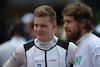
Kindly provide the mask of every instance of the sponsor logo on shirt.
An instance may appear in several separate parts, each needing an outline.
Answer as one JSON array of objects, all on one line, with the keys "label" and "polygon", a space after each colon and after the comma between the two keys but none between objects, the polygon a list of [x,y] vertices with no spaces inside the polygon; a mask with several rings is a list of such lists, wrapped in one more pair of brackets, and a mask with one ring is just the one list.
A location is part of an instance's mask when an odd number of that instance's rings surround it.
[{"label": "sponsor logo on shirt", "polygon": [[54,44],[56,41],[55,37],[53,40]]},{"label": "sponsor logo on shirt", "polygon": [[49,60],[49,62],[56,62],[58,60],[56,59],[53,59]]},{"label": "sponsor logo on shirt", "polygon": [[37,64],[37,67],[41,67],[41,64]]},{"label": "sponsor logo on shirt", "polygon": [[73,67],[81,67],[80,62],[81,64],[82,56],[76,56],[75,60],[74,65]]},{"label": "sponsor logo on shirt", "polygon": [[38,40],[35,41],[38,43]]},{"label": "sponsor logo on shirt", "polygon": [[78,52],[77,51],[77,47],[78,48],[77,46],[74,53]]},{"label": "sponsor logo on shirt", "polygon": [[42,60],[35,60],[35,63],[42,62],[44,61]]},{"label": "sponsor logo on shirt", "polygon": [[15,51],[15,55],[19,55],[16,50]]}]

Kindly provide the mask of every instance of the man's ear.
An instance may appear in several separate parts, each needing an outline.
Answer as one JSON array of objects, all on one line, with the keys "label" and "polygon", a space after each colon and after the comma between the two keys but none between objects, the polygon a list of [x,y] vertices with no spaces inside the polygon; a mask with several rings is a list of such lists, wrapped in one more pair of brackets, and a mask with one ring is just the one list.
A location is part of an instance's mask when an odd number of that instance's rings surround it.
[{"label": "man's ear", "polygon": [[80,27],[85,27],[85,26],[87,22],[88,21],[84,18],[81,20]]},{"label": "man's ear", "polygon": [[53,30],[56,28],[57,24],[57,22],[54,22],[53,25]]}]

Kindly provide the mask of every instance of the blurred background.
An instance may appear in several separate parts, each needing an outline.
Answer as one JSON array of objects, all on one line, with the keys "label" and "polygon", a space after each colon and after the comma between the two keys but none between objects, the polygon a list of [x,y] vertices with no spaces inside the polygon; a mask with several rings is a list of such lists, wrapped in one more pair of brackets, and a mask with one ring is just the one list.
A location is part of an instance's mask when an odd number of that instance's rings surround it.
[{"label": "blurred background", "polygon": [[9,25],[7,27],[7,23],[9,20],[7,19],[10,19],[12,17],[18,17],[16,16],[21,17],[26,13],[31,12],[33,12],[35,8],[41,5],[46,4],[52,6],[57,13],[57,19],[58,25],[61,25],[61,21],[62,17],[61,14],[62,10],[65,6],[66,5],[69,3],[80,1],[84,2],[93,9],[95,17],[96,21],[95,19],[95,25],[94,23],[95,27],[100,21],[100,0],[1,0],[0,3],[0,44],[8,40],[7,36],[7,32]]}]

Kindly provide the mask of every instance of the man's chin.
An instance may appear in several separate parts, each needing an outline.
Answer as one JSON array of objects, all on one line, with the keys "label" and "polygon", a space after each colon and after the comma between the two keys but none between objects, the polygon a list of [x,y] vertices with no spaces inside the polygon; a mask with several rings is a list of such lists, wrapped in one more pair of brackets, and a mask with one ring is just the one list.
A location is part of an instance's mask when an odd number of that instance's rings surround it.
[{"label": "man's chin", "polygon": [[70,37],[67,33],[66,36],[67,38],[71,38]]},{"label": "man's chin", "polygon": [[38,38],[39,42],[40,41],[44,40],[42,38]]},{"label": "man's chin", "polygon": [[40,41],[42,38],[41,36],[37,36],[37,37]]},{"label": "man's chin", "polygon": [[68,36],[66,36],[67,39],[72,39]]}]

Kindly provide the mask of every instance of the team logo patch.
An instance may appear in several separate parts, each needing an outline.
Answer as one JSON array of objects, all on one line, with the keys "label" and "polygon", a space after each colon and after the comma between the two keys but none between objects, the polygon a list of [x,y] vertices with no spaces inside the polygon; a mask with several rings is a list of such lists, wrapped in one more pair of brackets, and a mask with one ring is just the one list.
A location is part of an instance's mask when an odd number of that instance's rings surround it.
[{"label": "team logo patch", "polygon": [[76,56],[74,63],[74,66],[72,67],[81,67],[81,64],[82,56]]},{"label": "team logo patch", "polygon": [[41,64],[37,64],[37,67],[41,67]]},{"label": "team logo patch", "polygon": [[38,43],[38,40],[35,41]]},{"label": "team logo patch", "polygon": [[53,40],[54,44],[56,41],[55,37]]}]

